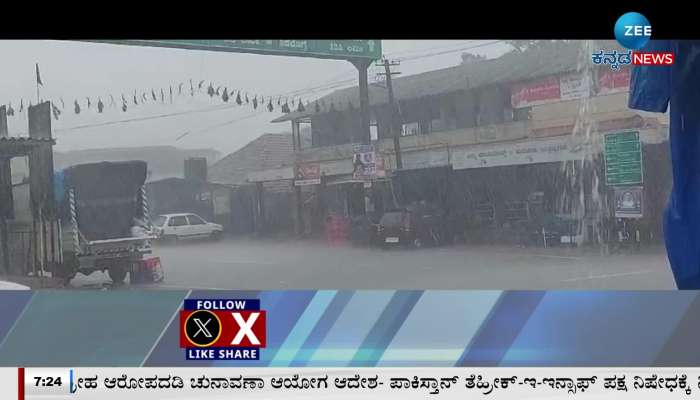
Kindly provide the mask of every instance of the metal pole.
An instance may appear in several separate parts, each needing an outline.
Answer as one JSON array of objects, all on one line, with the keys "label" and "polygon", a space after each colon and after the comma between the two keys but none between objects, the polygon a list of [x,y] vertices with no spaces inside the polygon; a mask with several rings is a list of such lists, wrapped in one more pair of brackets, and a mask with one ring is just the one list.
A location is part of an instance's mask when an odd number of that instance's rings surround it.
[{"label": "metal pole", "polygon": [[148,206],[147,192],[146,185],[142,185],[140,189],[141,200],[142,204],[142,210],[144,223],[146,224],[146,227],[150,229],[150,212]]},{"label": "metal pole", "polygon": [[392,73],[390,69],[392,64],[388,60],[384,60],[383,65],[385,69],[386,81],[388,93],[388,98],[390,110],[390,118],[389,131],[393,139],[394,150],[396,159],[396,167],[398,170],[402,169],[402,157],[400,145],[400,130],[396,129],[395,128],[397,112],[392,83]]},{"label": "metal pole", "polygon": [[69,189],[69,202],[71,222],[73,248],[76,257],[80,254],[80,250],[79,235],[77,219],[75,193],[74,189]]},{"label": "metal pole", "polygon": [[359,92],[360,106],[361,128],[363,143],[368,145],[371,144],[370,123],[369,102],[368,79],[368,68],[372,61],[364,60],[353,60],[352,62],[358,70],[359,74]]}]

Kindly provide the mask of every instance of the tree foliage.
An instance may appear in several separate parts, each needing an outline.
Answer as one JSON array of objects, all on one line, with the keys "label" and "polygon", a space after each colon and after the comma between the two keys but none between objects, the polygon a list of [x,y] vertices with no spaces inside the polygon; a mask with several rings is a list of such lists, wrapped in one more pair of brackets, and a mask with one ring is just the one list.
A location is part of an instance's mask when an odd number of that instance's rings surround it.
[{"label": "tree foliage", "polygon": [[475,61],[486,60],[486,56],[482,55],[465,52],[461,54],[461,60],[462,58],[461,64],[465,64],[470,63]]}]

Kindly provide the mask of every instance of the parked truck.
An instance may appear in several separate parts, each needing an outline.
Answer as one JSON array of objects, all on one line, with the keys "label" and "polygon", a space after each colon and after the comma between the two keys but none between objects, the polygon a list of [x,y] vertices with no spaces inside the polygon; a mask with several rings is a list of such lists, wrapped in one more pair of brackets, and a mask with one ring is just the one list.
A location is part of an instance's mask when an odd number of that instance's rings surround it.
[{"label": "parked truck", "polygon": [[151,253],[150,241],[155,238],[150,235],[150,226],[146,194],[144,186],[147,172],[146,161],[129,161],[127,162],[103,162],[77,165],[57,172],[55,177],[54,188],[61,220],[63,261],[58,276],[69,281],[79,272],[88,275],[96,271],[106,271],[114,283],[122,283],[130,272],[132,282],[139,274],[139,268],[153,263],[144,262],[144,256]]}]

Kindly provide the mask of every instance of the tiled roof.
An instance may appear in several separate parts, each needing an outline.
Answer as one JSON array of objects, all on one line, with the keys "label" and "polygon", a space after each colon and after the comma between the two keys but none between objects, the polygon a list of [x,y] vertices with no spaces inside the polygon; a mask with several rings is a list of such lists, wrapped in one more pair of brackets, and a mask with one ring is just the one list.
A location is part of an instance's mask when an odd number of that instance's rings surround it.
[{"label": "tiled roof", "polygon": [[[590,61],[586,57],[587,51],[579,40],[566,43],[555,43],[519,53],[515,52],[508,53],[498,58],[474,62],[393,79],[395,99],[400,100],[416,99],[422,97],[476,88],[498,83],[512,83],[576,70],[580,62]],[[357,86],[338,90],[318,100],[319,104],[325,104],[327,108],[332,103],[338,111],[347,108],[350,101],[354,107],[359,107],[359,92]],[[369,97],[371,106],[388,103],[386,88],[369,85]],[[281,122],[315,115],[315,108],[312,104],[305,112],[293,112],[277,118],[271,122]],[[616,44],[606,42],[601,44],[607,49],[622,50]]]},{"label": "tiled roof", "polygon": [[264,134],[252,141],[242,148],[230,154],[211,166],[208,173],[208,180],[215,183],[238,185],[247,183],[248,172],[251,172],[277,168],[292,164],[294,159],[292,137],[290,133]]}]

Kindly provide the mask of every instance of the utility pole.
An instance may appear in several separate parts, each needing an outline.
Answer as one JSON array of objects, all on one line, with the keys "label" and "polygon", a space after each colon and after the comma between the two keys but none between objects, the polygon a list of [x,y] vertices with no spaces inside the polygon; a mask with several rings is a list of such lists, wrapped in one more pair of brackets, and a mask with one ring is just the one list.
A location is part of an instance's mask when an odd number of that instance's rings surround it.
[{"label": "utility pole", "polygon": [[397,120],[397,110],[392,83],[392,75],[399,75],[401,72],[392,72],[390,67],[400,65],[399,61],[391,61],[385,58],[381,62],[376,65],[383,66],[385,71],[384,73],[379,73],[377,74],[386,76],[386,83],[388,94],[388,98],[390,110],[390,115],[389,134],[393,137],[394,151],[396,159],[396,169],[399,170],[403,168],[400,144],[400,130],[395,127]]},{"label": "utility pole", "polygon": [[369,97],[368,80],[368,74],[367,70],[372,61],[369,61],[365,59],[350,60],[350,62],[358,69],[360,112],[363,142],[368,145],[371,144],[370,125]]}]

